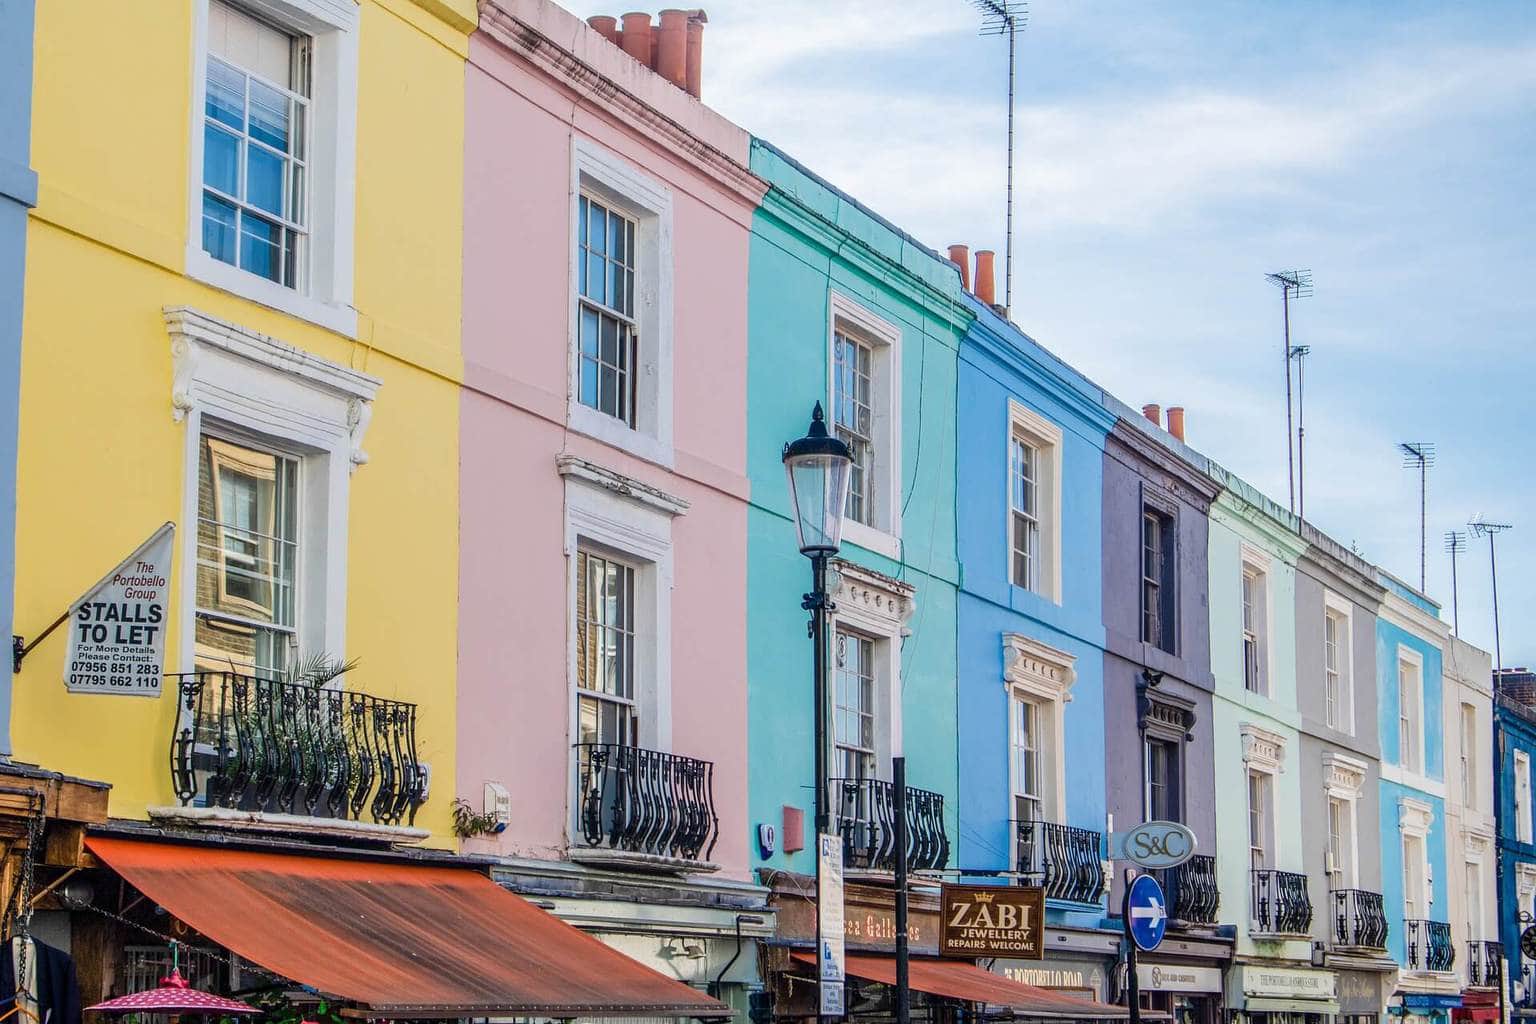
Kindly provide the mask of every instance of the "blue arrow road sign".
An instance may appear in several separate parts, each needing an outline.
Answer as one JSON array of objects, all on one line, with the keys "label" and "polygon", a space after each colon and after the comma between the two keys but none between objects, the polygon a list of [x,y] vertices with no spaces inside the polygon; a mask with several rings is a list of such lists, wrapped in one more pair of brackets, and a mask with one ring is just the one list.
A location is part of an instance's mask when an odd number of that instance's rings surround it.
[{"label": "blue arrow road sign", "polygon": [[1141,950],[1154,951],[1164,938],[1167,926],[1167,913],[1163,892],[1156,879],[1149,875],[1139,875],[1131,882],[1125,904],[1129,931],[1132,939]]}]

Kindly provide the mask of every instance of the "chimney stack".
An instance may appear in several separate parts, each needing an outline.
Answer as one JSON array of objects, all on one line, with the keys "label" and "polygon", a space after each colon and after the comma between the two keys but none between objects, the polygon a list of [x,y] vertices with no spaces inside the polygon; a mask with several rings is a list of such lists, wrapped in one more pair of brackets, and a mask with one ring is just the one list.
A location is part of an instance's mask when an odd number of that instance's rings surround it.
[{"label": "chimney stack", "polygon": [[1161,427],[1161,409],[1159,405],[1154,403],[1149,403],[1142,406],[1142,413],[1145,418],[1155,425]]},{"label": "chimney stack", "polygon": [[1182,443],[1185,439],[1185,408],[1176,406],[1167,408],[1167,431]]},{"label": "chimney stack", "polygon": [[680,9],[667,9],[659,13],[659,44],[657,72],[678,88],[686,88],[687,52],[687,12]]},{"label": "chimney stack", "polygon": [[969,247],[962,244],[953,244],[948,247],[948,256],[950,261],[958,266],[963,290],[970,292],[970,270]]},{"label": "chimney stack", "polygon": [[702,74],[702,43],[703,27],[707,22],[707,16],[704,10],[696,9],[689,12],[686,29],[685,90],[695,98],[701,98]]},{"label": "chimney stack", "polygon": [[601,15],[594,15],[587,19],[588,24],[615,45],[620,45],[620,36],[617,19],[613,16]]},{"label": "chimney stack", "polygon": [[978,299],[989,307],[995,306],[994,250],[978,250],[975,257],[975,272],[974,293]]},{"label": "chimney stack", "polygon": [[650,16],[643,12],[633,12],[622,15],[622,30],[621,43],[623,50],[636,60],[648,67],[652,67],[651,30]]}]

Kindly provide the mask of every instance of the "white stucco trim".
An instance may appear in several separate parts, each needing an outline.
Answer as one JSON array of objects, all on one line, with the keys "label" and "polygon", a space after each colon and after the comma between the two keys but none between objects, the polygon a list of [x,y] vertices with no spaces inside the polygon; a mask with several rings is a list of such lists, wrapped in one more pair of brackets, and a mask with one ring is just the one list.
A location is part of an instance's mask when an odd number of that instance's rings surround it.
[{"label": "white stucco trim", "polygon": [[[1041,523],[1043,565],[1040,572],[1040,595],[1060,605],[1062,598],[1062,509],[1064,432],[1060,426],[1011,396],[1008,401],[1009,432],[1005,443],[1010,445],[1014,436],[1021,436],[1042,452],[1046,478],[1036,482],[1042,494]],[[1006,468],[1003,501],[1011,514],[1005,517],[1004,551],[1007,555],[1004,567],[1005,577],[1012,583],[1012,557],[1013,547],[1011,505],[1011,451],[1006,447],[1002,455]]]},{"label": "white stucco trim", "polygon": [[[1064,824],[1066,811],[1065,763],[1064,704],[1072,699],[1071,690],[1076,680],[1075,656],[1022,634],[1003,634],[1004,684],[1010,699],[1017,698],[1033,704],[1043,720],[1044,730],[1049,735],[1049,748],[1042,759],[1046,772],[1047,820]],[[1018,789],[1013,756],[1009,755],[1009,801]],[[1013,707],[1008,708],[1011,753],[1015,739]],[[1017,844],[1017,829],[1010,829],[1011,842]],[[1009,820],[1014,816],[1011,805],[1007,811]],[[1016,849],[1010,863],[1017,863]]]},{"label": "white stucco trim", "polygon": [[1398,676],[1403,662],[1413,666],[1415,680],[1417,761],[1418,769],[1411,768],[1404,757],[1401,733],[1398,737],[1398,766],[1406,777],[1419,776],[1428,777],[1430,767],[1427,761],[1427,739],[1428,725],[1425,715],[1425,690],[1426,686],[1424,657],[1421,652],[1405,644],[1398,643],[1393,663],[1395,689],[1400,703],[1401,695]]},{"label": "white stucco trim", "polygon": [[[901,692],[901,642],[910,632],[908,624],[916,609],[915,586],[840,558],[833,562],[834,577],[831,588],[835,607],[832,613],[832,644],[836,644],[836,629],[843,627],[872,639],[876,685],[876,775],[888,772],[891,757],[903,752],[903,714]],[[829,729],[828,743],[836,745]]]},{"label": "white stucco trim", "polygon": [[297,637],[302,652],[343,657],[345,648],[350,475],[369,458],[361,446],[381,380],[326,360],[278,340],[188,307],[169,307],[163,313],[171,343],[173,373],[170,398],[172,418],[185,423],[180,591],[184,595],[179,658],[186,671],[195,664],[195,604],[197,560],[199,441],[204,432],[262,440],[300,459],[300,549],[303,553],[296,580],[299,614]]},{"label": "white stucco trim", "polygon": [[1324,616],[1332,613],[1341,619],[1345,633],[1340,648],[1340,679],[1342,723],[1338,730],[1349,735],[1355,735],[1355,679],[1353,602],[1342,596],[1324,589]]},{"label": "white stucco trim", "polygon": [[1516,887],[1517,891],[1517,912],[1536,913],[1536,877],[1536,863],[1517,861],[1514,865]]},{"label": "white stucco trim", "polygon": [[878,507],[874,525],[844,519],[843,540],[898,561],[901,557],[902,519],[901,515],[903,472],[902,449],[902,333],[898,326],[876,314],[845,293],[833,289],[828,292],[828,316],[825,341],[827,364],[826,403],[829,424],[835,421],[835,334],[840,330],[853,334],[873,348],[871,387],[873,399],[874,479],[873,492]]},{"label": "white stucco trim", "polygon": [[575,478],[605,489],[648,508],[673,516],[685,514],[691,506],[689,502],[638,480],[576,456],[561,455],[556,458],[557,471],[561,476]]},{"label": "white stucco trim", "polygon": [[186,274],[209,285],[355,339],[359,315],[353,306],[359,42],[359,10],[356,3],[339,0],[233,0],[233,5],[245,9],[295,33],[311,36],[312,48],[308,192],[308,279],[297,288],[288,288],[213,258],[202,249],[203,143],[207,58],[208,0],[192,0],[192,82],[189,131],[189,181]]},{"label": "white stucco trim", "polygon": [[1367,762],[1336,751],[1326,751],[1322,758],[1324,768],[1325,788],[1330,796],[1352,800],[1358,798],[1363,790],[1369,765]]},{"label": "white stucco trim", "polygon": [[1433,821],[1433,806],[1429,803],[1405,796],[1399,798],[1399,824],[1401,833],[1426,839],[1432,829]]},{"label": "white stucco trim", "polygon": [[[674,465],[674,302],[673,195],[667,187],[618,155],[581,136],[572,136],[568,252],[567,421],[570,428],[642,459],[670,468]],[[585,190],[635,221],[639,254],[635,318],[639,335],[636,374],[636,427],[580,402],[579,200]]]},{"label": "white stucco trim", "polygon": [[1256,724],[1244,722],[1240,727],[1243,760],[1251,769],[1275,775],[1283,772],[1286,749],[1286,741],[1283,735],[1266,729]]}]

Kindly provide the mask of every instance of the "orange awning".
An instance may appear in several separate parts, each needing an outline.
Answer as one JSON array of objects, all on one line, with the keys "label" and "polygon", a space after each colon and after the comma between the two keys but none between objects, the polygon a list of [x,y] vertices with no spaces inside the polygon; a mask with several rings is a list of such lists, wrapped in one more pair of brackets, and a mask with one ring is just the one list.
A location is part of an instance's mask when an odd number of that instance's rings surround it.
[{"label": "orange awning", "polygon": [[640,1016],[729,1017],[729,1007],[614,950],[467,868],[89,837],[90,850],[142,893],[192,928],[254,964],[334,998],[360,1004],[363,1016],[413,1019],[502,1016]]},{"label": "orange awning", "polygon": [[[966,961],[914,957],[909,960],[909,985],[914,990],[950,999],[1012,1008],[1019,1016],[1032,1017],[1087,1019],[1128,1019],[1129,1013],[1125,1007],[1102,1003],[1015,981]],[[845,963],[846,974],[891,986],[896,983],[895,958],[889,955],[848,954]],[[794,958],[804,963],[815,964],[813,954],[796,952]]]}]

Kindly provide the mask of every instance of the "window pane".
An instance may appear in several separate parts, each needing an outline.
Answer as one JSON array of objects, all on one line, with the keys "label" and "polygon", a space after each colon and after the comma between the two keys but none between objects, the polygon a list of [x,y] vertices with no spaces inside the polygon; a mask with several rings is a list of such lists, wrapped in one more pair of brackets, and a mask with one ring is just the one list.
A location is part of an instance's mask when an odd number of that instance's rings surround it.
[{"label": "window pane", "polygon": [[205,124],[203,180],[206,185],[231,196],[239,196],[239,141],[237,137],[210,124]]},{"label": "window pane", "polygon": [[233,265],[236,257],[236,214],[234,205],[205,194],[203,204],[203,249],[216,259]]},{"label": "window pane", "polygon": [[245,75],[216,58],[210,57],[207,64],[205,115],[238,131],[243,131],[245,126],[244,110],[245,104]]},{"label": "window pane", "polygon": [[253,79],[249,84],[250,100],[250,137],[284,153],[289,152],[289,100],[285,94]]},{"label": "window pane", "polygon": [[243,211],[240,216],[240,267],[274,281],[281,281],[282,257],[282,239],[281,230],[277,225]]},{"label": "window pane", "polygon": [[283,216],[283,197],[284,159],[257,146],[248,146],[247,153],[246,201],[252,205],[275,216]]}]

